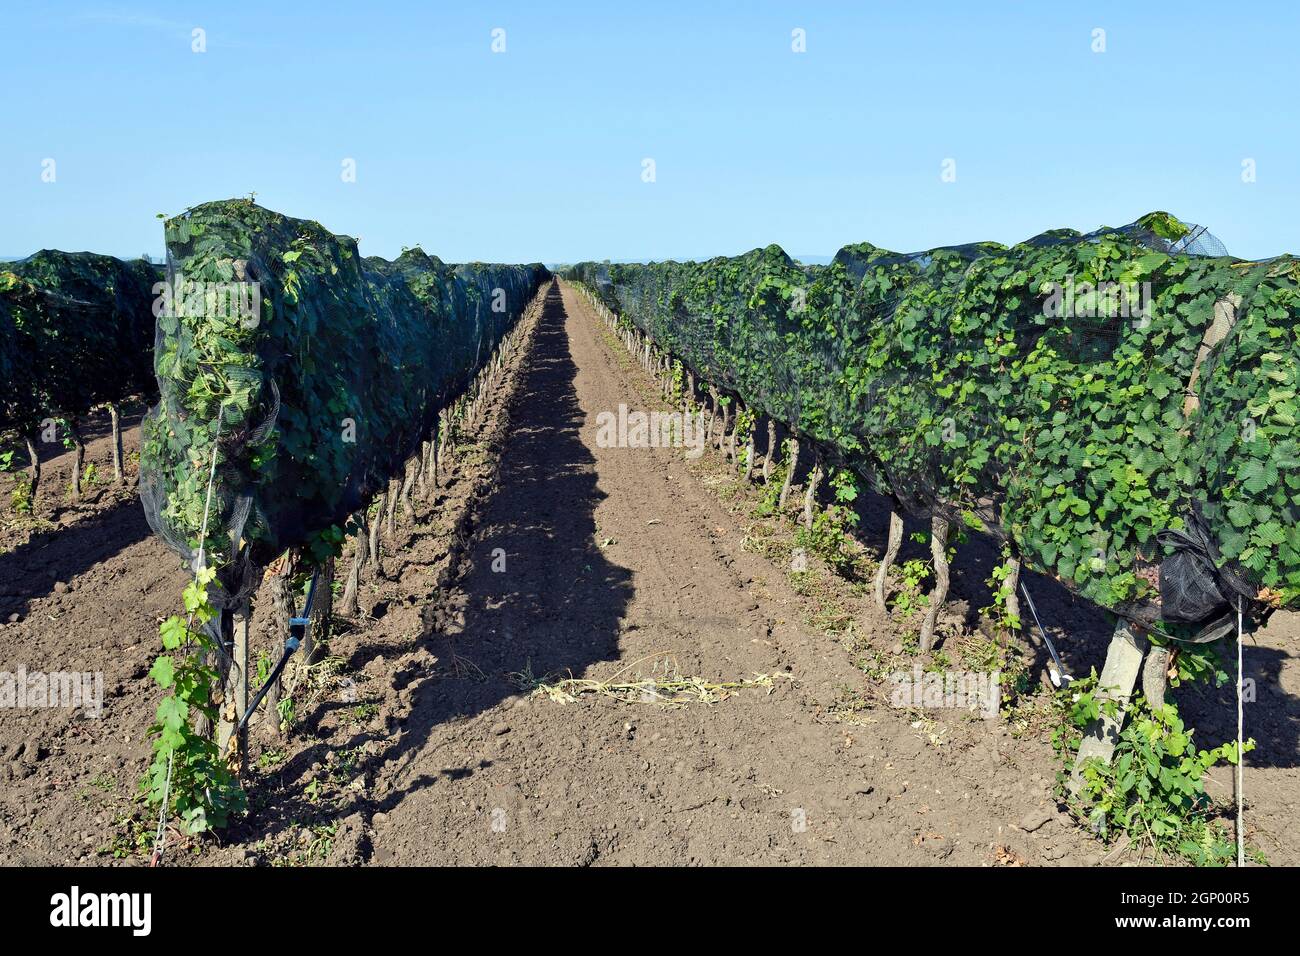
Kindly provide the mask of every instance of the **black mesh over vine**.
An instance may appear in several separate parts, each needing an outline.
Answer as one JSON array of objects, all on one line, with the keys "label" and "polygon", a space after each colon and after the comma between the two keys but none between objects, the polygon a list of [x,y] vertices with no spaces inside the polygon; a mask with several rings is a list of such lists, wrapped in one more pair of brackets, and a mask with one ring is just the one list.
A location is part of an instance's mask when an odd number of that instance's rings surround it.
[{"label": "black mesh over vine", "polygon": [[429,436],[438,413],[465,388],[549,274],[543,266],[449,265],[414,248],[393,261],[360,257],[354,240],[332,234],[315,222],[286,217],[244,200],[202,204],[167,222],[168,277],[174,304],[158,318],[154,361],[162,398],[145,422],[140,487],[151,525],[173,549],[192,562],[199,547],[214,449],[216,453],[206,548],[222,565],[219,580],[228,597],[256,587],[257,570],[289,548],[311,547],[357,512],[395,476]]},{"label": "black mesh over vine", "polygon": [[154,393],[150,345],[153,333],[153,287],[162,277],[162,268],[142,260],[121,260],[104,255],[43,250],[21,261],[0,263],[0,430],[11,428],[31,437],[45,417],[62,417],[75,421],[97,405],[122,401],[137,394],[151,399]]},{"label": "black mesh over vine", "polygon": [[1251,263],[1233,259],[1208,230],[1155,212],[1119,229],[1053,230],[1012,247],[983,242],[902,255],[864,243],[843,248],[828,267],[800,267],[776,247],[701,263],[578,265],[569,272],[704,379],[820,444],[835,461],[918,515],[938,513],[1003,540],[1027,562],[1102,606],[1182,638],[1248,596],[1258,609],[1300,603],[1300,450],[1295,429],[1300,393],[1300,269],[1292,256]]}]

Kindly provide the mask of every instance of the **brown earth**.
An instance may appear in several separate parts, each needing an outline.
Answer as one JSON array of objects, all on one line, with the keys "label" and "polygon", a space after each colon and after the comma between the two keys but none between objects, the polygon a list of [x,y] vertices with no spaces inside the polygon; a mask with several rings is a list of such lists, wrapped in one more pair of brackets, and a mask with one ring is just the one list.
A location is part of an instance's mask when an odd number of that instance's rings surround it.
[{"label": "brown earth", "polygon": [[[326,658],[301,675],[296,724],[284,740],[264,720],[254,739],[251,813],[216,842],[170,836],[169,863],[579,864],[784,863],[958,865],[1121,863],[1150,859],[1130,850],[1112,852],[1057,811],[1051,792],[1057,769],[1044,694],[1033,697],[1008,720],[890,707],[884,674],[913,667],[914,615],[877,613],[863,584],[838,578],[821,568],[791,576],[792,521],[754,514],[763,490],[745,485],[715,451],[689,462],[679,449],[598,448],[595,416],[619,407],[661,408],[657,390],[570,287],[548,298],[527,353],[496,390],[475,440],[458,448],[445,481],[385,548],[384,574],[367,573],[359,618],[339,620]],[[144,733],[159,695],[145,672],[157,650],[156,623],[174,611],[185,579],[176,559],[148,534],[137,501],[113,499],[82,508],[59,530],[7,532],[0,564],[0,599],[19,622],[0,625],[0,670],[103,670],[107,702],[99,721],[55,711],[0,711],[0,863],[145,861],[154,822],[131,797],[150,756]],[[1276,615],[1245,649],[1260,701],[1247,709],[1247,731],[1259,741],[1246,775],[1251,841],[1275,864],[1300,862],[1296,829],[1300,680],[1296,616]],[[956,666],[989,651],[974,610],[986,605],[991,549],[973,540],[959,549],[942,648]],[[1030,586],[1074,673],[1100,665],[1108,633],[1105,618],[1036,578]],[[1207,745],[1231,734],[1232,711],[1224,692],[1179,690],[1180,705]],[[863,507],[862,538],[870,547],[882,542],[885,512],[871,500]],[[649,691],[673,677],[695,688],[690,701],[672,707]],[[265,610],[255,622],[261,649],[270,652]]]}]

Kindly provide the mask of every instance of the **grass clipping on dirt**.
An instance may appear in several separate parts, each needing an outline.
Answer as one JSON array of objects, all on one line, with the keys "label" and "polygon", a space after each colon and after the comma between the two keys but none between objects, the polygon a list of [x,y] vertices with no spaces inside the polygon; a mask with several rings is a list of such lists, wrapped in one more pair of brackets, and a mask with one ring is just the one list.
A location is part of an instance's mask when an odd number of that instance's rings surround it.
[{"label": "grass clipping on dirt", "polygon": [[[726,681],[712,681],[701,677],[684,675],[674,656],[647,655],[625,665],[607,680],[549,675],[539,678],[531,673],[531,668],[508,675],[513,682],[532,696],[543,697],[555,703],[566,704],[577,702],[583,696],[591,695],[631,704],[646,704],[676,708],[696,704],[711,704],[721,702],[743,689],[764,688],[771,694],[780,679],[794,680],[789,674],[756,674],[751,678]],[[627,676],[646,662],[653,662],[650,676]]]}]

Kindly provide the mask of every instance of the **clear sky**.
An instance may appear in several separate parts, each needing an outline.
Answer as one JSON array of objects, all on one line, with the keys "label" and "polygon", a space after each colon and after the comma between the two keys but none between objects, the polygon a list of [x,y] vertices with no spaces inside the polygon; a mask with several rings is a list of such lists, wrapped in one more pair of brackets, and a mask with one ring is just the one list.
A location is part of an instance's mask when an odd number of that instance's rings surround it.
[{"label": "clear sky", "polygon": [[[0,255],[24,255],[44,246],[132,255],[163,249],[158,213],[252,192],[263,205],[362,238],[362,252],[390,257],[416,243],[450,261],[689,258],[736,253],[775,241],[795,255],[830,254],[846,242],[866,240],[901,251],[982,239],[1015,242],[1050,227],[1119,225],[1157,208],[1209,226],[1235,255],[1253,258],[1300,250],[1299,4],[1292,2],[941,2],[747,3],[608,0],[604,3],[274,2],[6,2],[0,22]],[[193,53],[195,27],[206,30],[206,53]],[[806,53],[792,51],[794,29],[805,30]],[[356,182],[342,181],[344,159],[355,160]],[[496,28],[505,30],[505,53],[491,50]],[[643,182],[644,159],[654,159],[655,180]],[[1243,182],[1243,161],[1254,163],[1255,182]],[[1105,52],[1094,52],[1096,29],[1105,30]],[[948,159],[955,161],[955,182],[942,181]],[[54,183],[41,179],[53,158]]]}]

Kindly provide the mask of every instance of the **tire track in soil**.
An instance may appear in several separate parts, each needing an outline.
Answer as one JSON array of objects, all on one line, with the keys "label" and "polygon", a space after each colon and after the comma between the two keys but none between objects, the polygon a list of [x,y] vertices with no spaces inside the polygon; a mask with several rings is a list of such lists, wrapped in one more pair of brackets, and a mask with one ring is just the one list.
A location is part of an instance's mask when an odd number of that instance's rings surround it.
[{"label": "tire track in soil", "polygon": [[[803,601],[768,562],[740,549],[743,531],[691,477],[679,450],[598,448],[594,416],[635,401],[634,370],[602,341],[602,327],[569,287],[548,299],[511,413],[511,437],[470,548],[471,563],[447,602],[463,609],[457,623],[439,638],[488,676],[481,682],[438,682],[415,706],[407,726],[423,743],[377,791],[382,811],[371,819],[368,859],[383,864],[466,864],[989,863],[992,842],[1016,842],[1025,857],[1037,857],[1030,839],[1015,840],[1002,829],[1046,799],[1048,780],[1028,781],[999,754],[1000,727],[959,776],[897,711],[873,711],[867,728],[836,724],[824,714],[843,686],[860,687],[865,679],[832,640],[801,625]],[[586,696],[568,705],[516,692],[504,675],[528,669],[537,676],[557,671],[599,680],[650,674],[653,661],[674,658],[682,675],[720,681],[783,673],[771,692],[750,688],[720,702],[673,709]],[[493,548],[506,550],[507,571],[491,570]],[[996,778],[1008,789],[1011,817],[999,791],[980,787]]]}]

